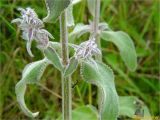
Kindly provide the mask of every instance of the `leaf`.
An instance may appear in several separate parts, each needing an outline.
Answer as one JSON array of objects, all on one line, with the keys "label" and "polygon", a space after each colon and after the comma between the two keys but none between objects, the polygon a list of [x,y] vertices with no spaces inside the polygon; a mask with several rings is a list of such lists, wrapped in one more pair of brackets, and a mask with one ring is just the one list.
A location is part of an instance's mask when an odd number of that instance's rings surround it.
[{"label": "leaf", "polygon": [[63,69],[63,68],[60,58],[58,54],[53,47],[49,46],[45,49],[44,48],[44,53],[48,60],[50,60],[53,65],[59,70],[62,71]]},{"label": "leaf", "polygon": [[[69,35],[69,40],[72,41],[82,36],[83,34],[88,33],[92,33],[92,28],[93,22],[89,22],[91,23],[89,25],[85,25],[82,23],[77,24],[74,29]],[[104,22],[100,23],[99,23],[98,27],[99,25],[99,30],[101,31],[106,30],[110,30],[110,29],[107,23],[102,23]]]},{"label": "leaf", "polygon": [[76,25],[74,29],[69,35],[69,40],[72,41],[77,38],[78,38],[84,34],[88,32],[90,32],[91,28],[90,30],[90,25],[85,25],[81,23],[80,23]]},{"label": "leaf", "polygon": [[48,60],[46,59],[42,59],[44,60],[40,60],[36,62],[31,63],[27,65],[26,66],[23,71],[22,75],[22,79],[16,84],[15,90],[17,98],[18,104],[19,102],[20,107],[25,114],[29,117],[35,117],[40,113],[38,112],[32,113],[27,107],[24,100],[24,97],[26,89],[26,85],[29,84],[37,83],[41,77],[44,71],[48,64]]},{"label": "leaf", "polygon": [[[98,120],[98,111],[97,113],[96,108],[90,105],[85,105],[87,106],[81,106],[73,110],[72,111],[72,119],[75,120]],[[58,120],[62,120],[62,115],[57,119]]]},{"label": "leaf", "polygon": [[80,0],[72,0],[72,4],[74,5],[82,1]]},{"label": "leaf", "polygon": [[49,47],[50,45],[53,49],[54,47],[54,49],[58,54],[60,57],[61,53],[61,44],[59,42],[55,42],[49,41]]},{"label": "leaf", "polygon": [[[59,42],[55,42],[49,41],[49,47],[50,45],[53,49],[54,47],[54,50],[59,54],[57,55],[61,56],[61,44]],[[68,43],[69,51],[69,53],[73,53],[73,51],[74,53],[73,48],[76,48],[73,46],[77,46],[78,49],[78,45],[70,43]]]},{"label": "leaf", "polygon": [[99,23],[98,27],[99,25],[99,30],[103,31],[106,30],[110,30],[110,29],[107,23],[105,22],[101,22],[103,23]]},{"label": "leaf", "polygon": [[89,12],[90,12],[92,16],[95,16],[95,6],[96,0],[87,0]]},{"label": "leaf", "polygon": [[32,57],[34,57],[34,56],[31,51],[31,41],[32,43],[31,39],[29,42],[28,40],[26,46],[28,54]]},{"label": "leaf", "polygon": [[119,97],[119,104],[120,102],[119,107],[120,105],[119,111],[119,115],[131,117],[133,117],[135,113],[136,108],[135,103],[137,98],[133,96],[124,96],[122,97],[123,96]]},{"label": "leaf", "polygon": [[121,57],[123,61],[124,61],[126,65],[129,69],[129,70],[134,71],[135,71],[135,70],[137,66],[137,57],[134,45],[131,38],[124,32],[120,31],[116,32],[110,31],[103,31],[101,34],[101,36],[104,40],[112,42],[117,46],[120,52]]},{"label": "leaf", "polygon": [[81,74],[84,80],[88,82],[96,85],[100,88],[101,92],[101,101],[100,112],[102,120],[116,120],[118,115],[118,105],[119,107],[118,100],[118,96],[115,87],[114,80],[114,76],[112,71],[109,67],[102,63],[92,60],[93,61],[83,61],[82,64],[81,70]]},{"label": "leaf", "polygon": [[71,5],[66,9],[67,17],[67,26],[70,27],[76,25],[74,23],[73,10],[73,5]]},{"label": "leaf", "polygon": [[70,60],[70,61],[66,67],[65,71],[64,72],[64,77],[65,77],[72,74],[77,68],[78,64],[78,60],[76,59],[74,58],[76,57],[72,57]]},{"label": "leaf", "polygon": [[[119,107],[120,105],[119,114],[121,116],[126,116],[131,118],[135,118],[138,117],[136,118],[140,117],[143,118],[143,116],[145,117],[146,116],[148,117],[147,119],[147,120],[151,120],[151,117],[149,119],[149,116],[151,116],[150,114],[150,113],[146,105],[143,105],[145,104],[136,97],[134,96],[120,96],[119,99],[119,104],[120,102]],[[134,114],[138,111],[142,111],[142,114],[144,110],[144,116],[143,114],[142,116],[138,116]]]},{"label": "leaf", "polygon": [[45,22],[56,22],[56,21],[62,12],[69,6],[70,2],[70,0],[45,0],[46,5],[48,13],[48,15],[42,20]]}]

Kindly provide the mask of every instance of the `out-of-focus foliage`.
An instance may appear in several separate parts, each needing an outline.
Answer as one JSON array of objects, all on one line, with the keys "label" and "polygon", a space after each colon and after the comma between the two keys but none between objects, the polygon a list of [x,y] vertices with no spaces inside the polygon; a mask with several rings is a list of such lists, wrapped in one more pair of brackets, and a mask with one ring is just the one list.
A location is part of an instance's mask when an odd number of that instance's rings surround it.
[{"label": "out-of-focus foliage", "polygon": [[[116,31],[121,30],[129,34],[134,41],[138,58],[138,69],[134,72],[129,72],[120,58],[118,50],[114,44],[103,41],[102,42],[103,61],[110,65],[113,69],[115,74],[115,80],[117,91],[120,96],[130,95],[137,96],[146,103],[152,115],[157,116],[160,112],[157,107],[160,93],[159,82],[158,83],[159,75],[159,61],[158,52],[160,41],[160,17],[158,9],[159,4],[158,0],[102,0],[101,5],[101,16],[100,18],[102,22],[104,21],[108,22],[109,26]],[[16,100],[15,89],[15,85],[20,79],[22,70],[26,64],[43,58],[43,56],[36,48],[36,43],[33,43],[33,50],[34,58],[30,58],[26,52],[25,45],[25,41],[20,36],[20,30],[16,29],[15,25],[11,24],[11,20],[19,16],[17,9],[18,5],[24,8],[29,7],[34,8],[40,18],[44,18],[47,14],[47,13],[44,1],[40,0],[0,0],[0,50],[0,119],[11,119],[15,120],[28,118],[19,110]],[[32,86],[27,88],[27,91],[25,99],[27,106],[34,111],[38,109],[41,113],[38,119],[43,119],[57,118],[61,112],[61,99],[60,74],[58,70],[54,69],[50,65],[42,78],[40,87]],[[79,71],[73,73],[73,108],[81,106],[85,104],[90,104],[97,105],[97,91],[95,86],[91,86],[81,80],[79,73]],[[87,1],[84,0],[73,7],[74,13],[75,23],[82,22],[87,24],[91,18],[87,8]],[[54,24],[46,23],[45,25],[48,31],[55,37],[55,41],[59,41],[59,24],[58,21]],[[85,40],[88,38],[87,34],[76,41],[77,45],[81,40]]]}]

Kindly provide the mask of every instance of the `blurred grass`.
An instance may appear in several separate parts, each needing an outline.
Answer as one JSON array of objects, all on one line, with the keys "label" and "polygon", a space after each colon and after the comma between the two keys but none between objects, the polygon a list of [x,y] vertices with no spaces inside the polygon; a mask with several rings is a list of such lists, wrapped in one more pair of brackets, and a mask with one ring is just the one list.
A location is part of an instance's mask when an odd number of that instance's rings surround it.
[{"label": "blurred grass", "polygon": [[[127,70],[119,56],[117,50],[114,45],[102,41],[103,61],[110,65],[113,69],[115,74],[115,78],[118,94],[122,96],[127,95],[133,95],[137,96],[145,102],[149,108],[152,115],[160,115],[160,112],[158,107],[160,102],[160,86],[159,82],[160,72],[159,74],[160,50],[160,4],[159,0],[102,0],[101,9],[101,21],[106,21],[113,30],[122,30],[128,33],[133,39],[135,44],[138,57],[138,67],[135,73]],[[44,1],[40,0],[1,0],[0,3],[0,51],[0,119],[5,120],[12,120],[29,119],[20,110],[16,101],[15,91],[14,89],[15,85],[20,79],[22,70],[27,63],[40,59],[44,56],[38,51],[34,44],[32,48],[35,56],[34,58],[30,58],[25,49],[25,41],[21,37],[21,32],[17,29],[16,25],[10,24],[11,20],[18,17],[19,13],[15,8],[20,7],[24,8],[29,6],[35,9],[40,18],[46,17],[46,10]],[[27,106],[34,111],[39,110],[41,115],[36,119],[47,119],[45,120],[56,118],[61,112],[61,101],[60,97],[55,96],[55,93],[61,95],[60,74],[57,70],[54,70],[50,65],[42,78],[40,86],[34,85],[30,85],[27,90],[25,98]],[[96,96],[97,95],[95,86],[89,87],[89,85],[81,80],[79,73],[79,70],[73,74],[73,83],[78,80],[78,85],[73,88],[73,108],[86,104],[93,103],[95,106],[97,101]],[[81,22],[88,23],[88,20],[91,18],[87,9],[86,3],[84,0],[74,7],[74,15],[76,23]],[[45,24],[47,29],[52,33],[56,41],[59,41],[59,24],[58,22],[54,24]],[[86,37],[82,37],[82,41],[86,39]],[[49,90],[45,90],[46,86]]]}]

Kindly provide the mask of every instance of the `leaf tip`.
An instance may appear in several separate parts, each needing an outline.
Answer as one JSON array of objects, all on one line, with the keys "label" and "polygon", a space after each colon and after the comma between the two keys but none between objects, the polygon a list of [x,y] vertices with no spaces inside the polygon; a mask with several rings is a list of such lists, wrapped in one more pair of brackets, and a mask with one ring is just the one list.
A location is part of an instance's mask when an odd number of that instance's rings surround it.
[{"label": "leaf tip", "polygon": [[37,117],[39,114],[39,112],[36,112],[32,114],[34,116],[32,117]]}]

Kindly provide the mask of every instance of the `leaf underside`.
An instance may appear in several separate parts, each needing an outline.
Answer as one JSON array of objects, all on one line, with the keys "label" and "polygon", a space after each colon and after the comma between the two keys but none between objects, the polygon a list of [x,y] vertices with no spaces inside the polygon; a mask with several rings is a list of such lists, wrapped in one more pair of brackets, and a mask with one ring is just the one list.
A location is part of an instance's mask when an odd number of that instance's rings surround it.
[{"label": "leaf underside", "polygon": [[102,63],[95,61],[97,62],[87,61],[83,61],[82,63],[81,70],[81,74],[84,80],[90,83],[97,85],[101,91],[101,102],[100,111],[100,115],[102,119],[103,120],[116,120],[118,115],[118,109],[119,111],[118,105],[119,107],[118,100],[118,96],[115,88],[114,81],[114,76],[112,71],[109,67]]},{"label": "leaf underside", "polygon": [[129,70],[134,71],[135,71],[135,70],[137,66],[137,57],[134,45],[132,39],[124,32],[120,31],[116,32],[110,31],[103,31],[101,34],[101,38],[107,41],[112,42],[117,46],[120,52],[121,57],[124,62],[129,69]]},{"label": "leaf underside", "polygon": [[48,64],[48,60],[46,59],[42,59],[44,60],[40,60],[36,62],[31,63],[27,65],[26,66],[23,71],[22,75],[22,79],[16,84],[15,90],[17,98],[18,104],[19,102],[20,107],[25,114],[29,117],[33,117],[32,118],[37,116],[40,113],[38,112],[32,113],[27,107],[25,103],[24,97],[27,85],[28,84],[33,84],[38,82],[42,75],[44,71]]}]

